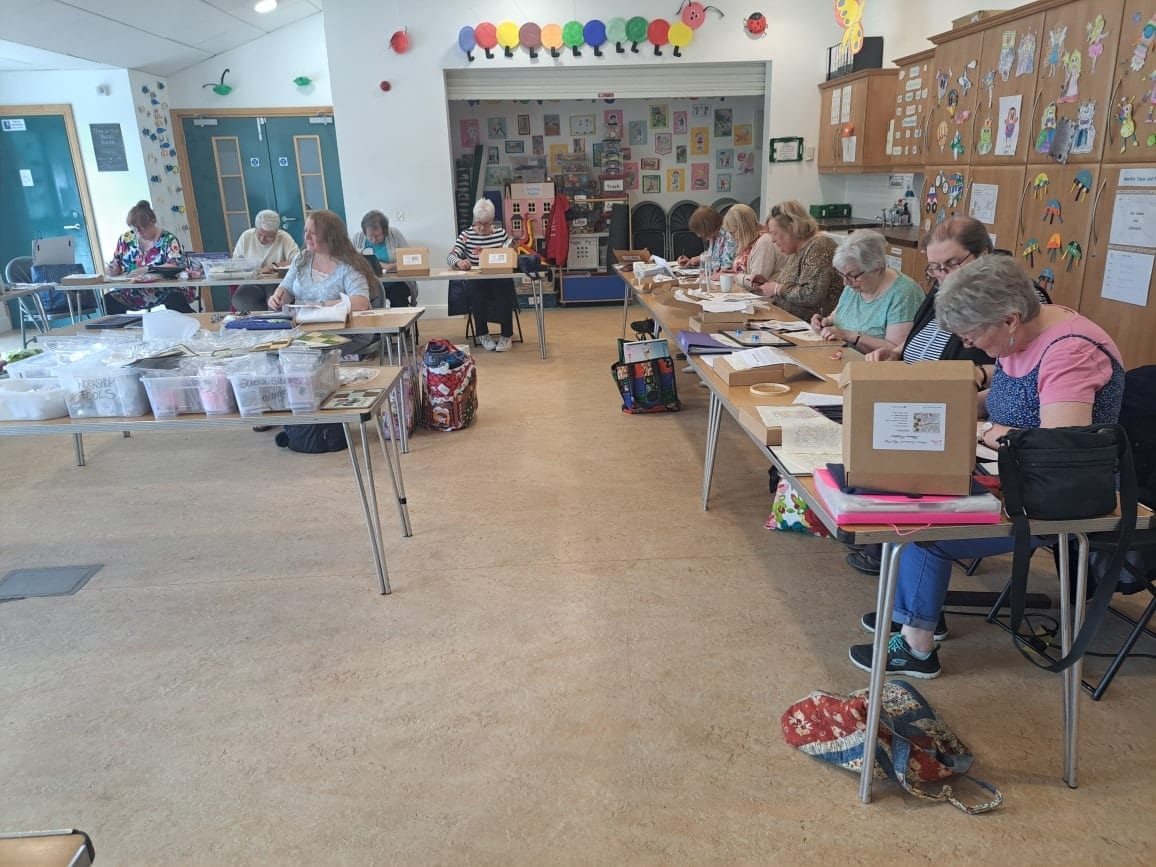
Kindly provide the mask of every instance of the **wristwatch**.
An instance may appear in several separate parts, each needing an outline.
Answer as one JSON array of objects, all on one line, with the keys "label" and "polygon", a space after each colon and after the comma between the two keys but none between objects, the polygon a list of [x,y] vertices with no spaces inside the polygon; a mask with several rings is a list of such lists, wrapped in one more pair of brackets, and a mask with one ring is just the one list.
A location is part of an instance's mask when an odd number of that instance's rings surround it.
[{"label": "wristwatch", "polygon": [[986,445],[985,439],[987,434],[994,428],[994,423],[989,420],[982,424],[979,429],[978,442]]}]

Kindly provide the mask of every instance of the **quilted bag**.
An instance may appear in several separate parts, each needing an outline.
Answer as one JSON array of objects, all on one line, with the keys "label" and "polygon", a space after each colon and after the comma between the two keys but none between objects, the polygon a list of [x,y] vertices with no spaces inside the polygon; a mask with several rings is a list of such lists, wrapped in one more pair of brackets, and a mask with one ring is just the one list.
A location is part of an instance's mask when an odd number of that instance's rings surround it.
[{"label": "quilted bag", "polygon": [[611,369],[622,400],[622,413],[635,414],[679,411],[681,407],[677,394],[674,365],[671,357],[667,356],[644,361],[630,362],[618,362],[612,365]]},{"label": "quilted bag", "polygon": [[478,404],[476,389],[476,366],[473,357],[447,340],[436,339],[428,342],[423,351],[423,426],[431,430],[452,431],[467,428],[474,419]]},{"label": "quilted bag", "polygon": [[[992,811],[1002,803],[1004,797],[996,788],[966,774],[973,762],[973,755],[939,715],[910,684],[898,679],[884,682],[878,738],[875,743],[875,776],[896,781],[906,791],[920,799],[950,803],[966,813],[975,814]],[[847,696],[817,691],[790,706],[782,716],[782,728],[788,744],[807,754],[855,772],[861,772],[864,746],[868,740],[866,730],[868,690],[859,690]],[[951,785],[944,782],[954,777],[963,777],[992,795],[987,801],[968,805],[956,798]],[[938,793],[926,791],[923,784],[943,783]]]}]

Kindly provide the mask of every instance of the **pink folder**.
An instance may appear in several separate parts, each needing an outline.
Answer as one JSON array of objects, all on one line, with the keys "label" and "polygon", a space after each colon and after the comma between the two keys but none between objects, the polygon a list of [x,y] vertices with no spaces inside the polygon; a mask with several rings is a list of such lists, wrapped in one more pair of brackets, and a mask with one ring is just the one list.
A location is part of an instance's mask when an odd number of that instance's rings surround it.
[{"label": "pink folder", "polygon": [[993,524],[1002,520],[1002,506],[997,498],[989,494],[965,497],[938,496],[870,495],[850,495],[841,491],[826,468],[815,468],[813,476],[818,496],[835,518],[837,526],[859,524],[938,525]]}]

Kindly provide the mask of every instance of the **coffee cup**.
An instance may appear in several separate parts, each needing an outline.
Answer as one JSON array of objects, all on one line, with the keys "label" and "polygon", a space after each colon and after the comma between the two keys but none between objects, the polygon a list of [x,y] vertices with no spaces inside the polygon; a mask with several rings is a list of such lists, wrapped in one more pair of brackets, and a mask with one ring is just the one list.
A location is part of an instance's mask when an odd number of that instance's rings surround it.
[{"label": "coffee cup", "polygon": [[735,279],[735,275],[732,273],[722,273],[720,276],[720,288],[722,292],[730,292],[733,290]]}]

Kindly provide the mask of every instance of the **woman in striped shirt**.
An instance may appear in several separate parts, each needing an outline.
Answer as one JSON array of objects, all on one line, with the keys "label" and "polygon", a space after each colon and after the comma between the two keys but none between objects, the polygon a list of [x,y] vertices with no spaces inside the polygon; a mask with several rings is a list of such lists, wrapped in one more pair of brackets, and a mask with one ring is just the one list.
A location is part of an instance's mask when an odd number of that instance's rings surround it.
[{"label": "woman in striped shirt", "polygon": [[[466,280],[467,291],[476,335],[483,348],[489,351],[503,352],[510,349],[513,332],[513,304],[516,297],[512,278]],[[476,202],[473,209],[474,224],[459,235],[447,257],[448,264],[455,269],[466,271],[478,266],[482,249],[490,248],[513,247],[514,243],[505,230],[494,225],[495,212],[493,203],[483,198]],[[489,334],[489,323],[492,319],[500,325],[500,336],[496,342]]]}]

